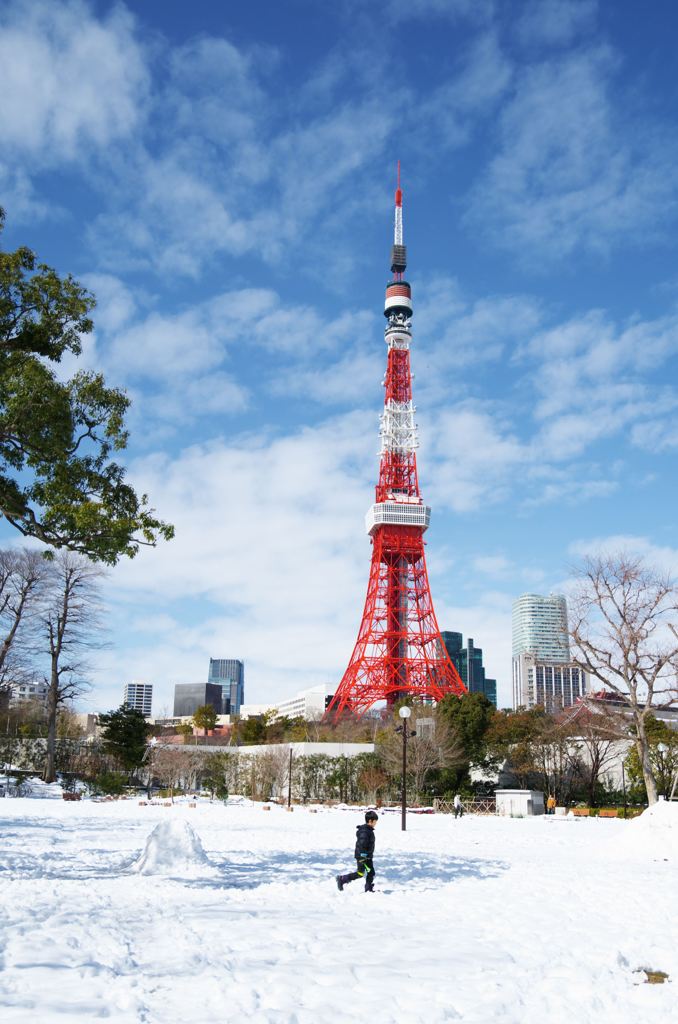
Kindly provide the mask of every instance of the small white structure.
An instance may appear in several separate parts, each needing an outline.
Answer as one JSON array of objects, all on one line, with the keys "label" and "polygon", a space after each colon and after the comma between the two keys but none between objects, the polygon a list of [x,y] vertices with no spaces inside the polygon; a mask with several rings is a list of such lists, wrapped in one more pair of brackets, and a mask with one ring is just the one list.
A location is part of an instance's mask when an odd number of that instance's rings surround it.
[{"label": "small white structure", "polygon": [[539,791],[512,789],[499,789],[495,791],[496,801],[496,813],[503,816],[518,817],[541,815],[545,813],[543,793]]}]

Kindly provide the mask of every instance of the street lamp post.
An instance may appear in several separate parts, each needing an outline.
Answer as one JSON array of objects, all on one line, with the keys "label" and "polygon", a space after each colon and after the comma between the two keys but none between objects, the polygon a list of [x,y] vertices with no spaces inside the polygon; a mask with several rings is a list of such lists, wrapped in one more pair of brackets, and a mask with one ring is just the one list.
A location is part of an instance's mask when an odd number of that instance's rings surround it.
[{"label": "street lamp post", "polygon": [[662,785],[665,781],[665,765],[664,756],[669,750],[668,746],[661,741],[657,746],[657,750],[660,755],[661,763]]},{"label": "street lamp post", "polygon": [[623,759],[621,764],[622,780],[623,795],[624,807],[624,818],[627,819],[627,796],[625,774],[625,769]]},{"label": "street lamp post", "polygon": [[411,715],[411,709],[407,706],[402,706],[399,711],[399,716],[403,721],[400,727],[396,728],[396,733],[402,733],[403,739],[402,780],[401,826],[401,830],[406,831],[406,801],[407,803],[406,790],[407,756],[407,743],[408,737],[413,737],[417,733],[408,729],[408,720]]},{"label": "street lamp post", "polygon": [[287,805],[288,809],[291,808],[292,788],[292,768],[293,752],[291,743],[290,742],[289,755],[288,780],[288,792]]}]

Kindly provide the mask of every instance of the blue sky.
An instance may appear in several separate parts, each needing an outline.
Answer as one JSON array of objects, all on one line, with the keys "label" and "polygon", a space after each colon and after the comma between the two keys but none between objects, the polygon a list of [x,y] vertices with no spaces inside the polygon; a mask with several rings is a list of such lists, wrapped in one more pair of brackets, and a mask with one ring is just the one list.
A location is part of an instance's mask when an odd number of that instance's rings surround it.
[{"label": "blue sky", "polygon": [[499,683],[500,704],[510,700],[510,607],[520,592],[562,590],[571,565],[589,549],[626,547],[675,570],[678,321],[678,146],[675,6],[659,0],[647,11],[634,2],[417,0],[216,4],[203,0],[118,4],[27,0],[0,8],[0,200],[8,213],[4,247],[28,244],[47,262],[85,282],[97,294],[96,329],[80,360],[132,395],[128,476],[177,529],[177,539],[116,568],[105,583],[113,644],[94,664],[88,708],[114,707],[132,677],[155,683],[154,711],[170,708],[174,683],[206,679],[208,657],[244,657],[248,701],[275,700],[313,683],[337,683],[350,656],[362,609],[371,553],[362,518],[374,495],[384,364],[382,303],[388,272],[395,162],[402,160],[405,230],[415,311],[412,357],[420,433],[419,474],[424,497],[434,508],[426,555],[440,627],[471,634]]}]

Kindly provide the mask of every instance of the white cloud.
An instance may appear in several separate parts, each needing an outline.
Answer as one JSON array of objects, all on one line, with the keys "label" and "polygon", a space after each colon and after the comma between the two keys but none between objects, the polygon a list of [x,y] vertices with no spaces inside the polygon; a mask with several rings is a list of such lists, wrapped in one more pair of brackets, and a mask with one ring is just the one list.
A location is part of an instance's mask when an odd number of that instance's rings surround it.
[{"label": "white cloud", "polygon": [[622,554],[641,558],[662,572],[678,576],[678,549],[667,546],[658,545],[646,536],[627,534],[620,534],[575,541],[569,544],[568,552],[579,561],[587,557],[614,556]]},{"label": "white cloud", "polygon": [[431,139],[435,139],[436,148],[461,146],[466,143],[474,130],[479,130],[484,116],[490,113],[507,90],[513,73],[512,63],[501,49],[495,31],[480,33],[462,52],[458,67],[439,85],[426,94],[413,98],[411,119],[414,140],[425,153],[430,149]]},{"label": "white cloud", "polygon": [[[457,280],[446,275],[434,275],[420,283],[414,278],[415,317],[413,324],[413,363],[417,376],[416,392],[423,407],[430,409],[435,405],[449,403],[452,386],[459,401],[478,389],[482,376],[467,372],[468,368],[499,361],[523,343],[542,322],[543,312],[539,302],[532,297],[516,295],[493,295],[478,300],[465,296]],[[463,392],[459,385],[458,371],[463,371]]]},{"label": "white cloud", "polygon": [[124,6],[116,6],[101,20],[93,17],[90,8],[77,0],[56,4],[41,0],[29,4],[7,3],[0,17],[0,132],[5,150],[29,157],[32,165],[51,166],[61,161],[76,161],[98,149],[130,136],[143,118],[148,82],[144,55],[135,36],[133,17]]},{"label": "white cloud", "polygon": [[537,267],[545,257],[562,258],[581,246],[591,252],[604,253],[621,239],[630,244],[646,241],[650,235],[660,235],[676,208],[676,194],[672,169],[675,162],[676,138],[671,126],[655,131],[648,121],[629,125],[629,116],[612,101],[611,83],[619,63],[610,48],[597,47],[527,67],[516,79],[514,93],[500,115],[500,148],[472,192],[467,220],[474,229],[490,235],[499,246],[519,252],[523,262]]},{"label": "white cloud", "polygon": [[[137,394],[134,400],[133,413],[138,430],[146,433],[153,422],[165,421],[180,432],[180,424],[187,425],[190,418],[222,416],[233,417],[247,409],[250,403],[251,395],[249,388],[237,382],[232,376],[222,371],[214,371],[202,376],[193,374],[185,379],[176,378],[158,392]],[[152,438],[147,438],[148,443],[154,443]]]},{"label": "white cloud", "polygon": [[516,486],[516,475],[522,467],[528,465],[532,457],[529,446],[521,442],[512,432],[509,424],[496,419],[481,406],[468,402],[454,409],[440,411],[433,421],[427,421],[425,432],[427,440],[427,457],[435,458],[436,472],[427,474],[426,494],[435,507],[444,506],[458,512],[467,512],[480,507],[504,501]]},{"label": "white cloud", "polygon": [[374,404],[375,430],[375,447],[377,435],[376,420],[381,393],[377,389],[384,373],[384,354],[375,347],[368,350],[363,344],[349,347],[335,363],[323,362],[322,368],[291,368],[274,377],[270,386],[274,393],[309,398],[324,404],[362,406],[372,398],[376,398]]},{"label": "white cloud", "polygon": [[95,273],[82,276],[82,283],[96,296],[96,306],[93,315],[97,328],[107,333],[116,331],[124,327],[133,317],[137,309],[137,301],[129,287],[122,280],[112,275]]},{"label": "white cloud", "polygon": [[227,39],[201,36],[172,51],[169,56],[170,80],[162,100],[168,121],[200,143],[201,149],[207,150],[206,142],[229,146],[255,140],[258,130],[257,122],[265,115],[266,95],[257,77],[277,63],[274,51],[257,48],[251,51],[240,50]]},{"label": "white cloud", "polygon": [[482,21],[490,19],[494,13],[495,7],[493,0],[389,0],[387,19],[397,24],[402,21],[407,21],[417,18],[429,19],[435,17],[448,19],[453,21],[467,19]]},{"label": "white cloud", "polygon": [[114,601],[153,607],[156,613],[172,615],[173,602],[212,602],[213,614],[200,615],[200,625],[174,631],[168,623],[176,665],[154,663],[164,638],[147,647],[137,639],[133,672],[173,678],[206,655],[235,644],[247,661],[252,683],[274,696],[298,689],[301,680],[317,681],[334,672],[336,681],[348,661],[357,631],[370,557],[370,545],[362,521],[371,497],[369,482],[376,472],[371,416],[353,413],[286,437],[253,436],[231,442],[215,441],[187,449],[174,458],[155,454],[130,466],[130,481],[141,491],[150,493],[162,516],[176,525],[176,539],[115,568],[108,590]]},{"label": "white cloud", "polygon": [[[665,452],[678,447],[678,422],[675,414],[669,418],[651,419],[632,427],[631,436],[632,443],[638,447],[654,452]],[[678,398],[676,398],[674,409],[678,406]]]},{"label": "white cloud", "polygon": [[575,466],[571,468],[567,476],[563,475],[551,480],[546,480],[539,486],[532,487],[529,495],[525,497],[523,505],[527,509],[549,504],[579,506],[590,499],[606,497],[618,490],[619,482],[613,479],[586,479],[587,468]]},{"label": "white cloud", "polygon": [[521,41],[535,46],[546,45],[568,45],[581,33],[590,32],[595,26],[598,8],[597,0],[531,0],[530,4],[523,7],[516,28],[516,34]]},{"label": "white cloud", "polygon": [[536,362],[535,369],[527,374],[523,387],[533,387],[531,411],[540,428],[534,440],[535,448],[546,462],[568,462],[602,439],[626,432],[637,447],[671,447],[678,393],[664,367],[678,352],[678,317],[674,312],[653,320],[644,320],[636,316],[619,326],[603,310],[592,310],[564,323],[533,333],[516,349],[514,364],[518,368],[528,360]]},{"label": "white cloud", "polygon": [[44,221],[51,221],[64,219],[66,215],[64,208],[55,202],[39,197],[29,176],[23,168],[0,162],[0,194],[2,198],[2,206],[6,211],[12,224],[34,224]]},{"label": "white cloud", "polygon": [[109,364],[131,379],[146,377],[171,379],[193,373],[203,373],[218,366],[223,358],[222,342],[224,334],[216,333],[216,325],[211,324],[200,307],[194,307],[187,311],[173,316],[152,312],[144,321],[139,322],[116,334],[107,355]]},{"label": "white cloud", "polygon": [[472,567],[480,573],[492,576],[502,575],[508,570],[512,568],[512,562],[503,555],[486,555],[477,557],[472,560]]}]

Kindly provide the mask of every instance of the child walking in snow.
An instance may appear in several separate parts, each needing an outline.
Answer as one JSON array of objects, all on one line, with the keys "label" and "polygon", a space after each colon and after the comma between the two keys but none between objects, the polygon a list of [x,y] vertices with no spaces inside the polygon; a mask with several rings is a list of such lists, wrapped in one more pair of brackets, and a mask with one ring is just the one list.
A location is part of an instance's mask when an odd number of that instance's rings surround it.
[{"label": "child walking in snow", "polygon": [[345,884],[362,877],[365,877],[365,892],[374,892],[374,882],[375,872],[372,859],[375,846],[375,840],[374,829],[378,819],[376,811],[367,811],[365,815],[365,823],[357,826],[356,844],[354,853],[357,863],[356,871],[343,875],[336,875],[337,888],[342,891]]}]

